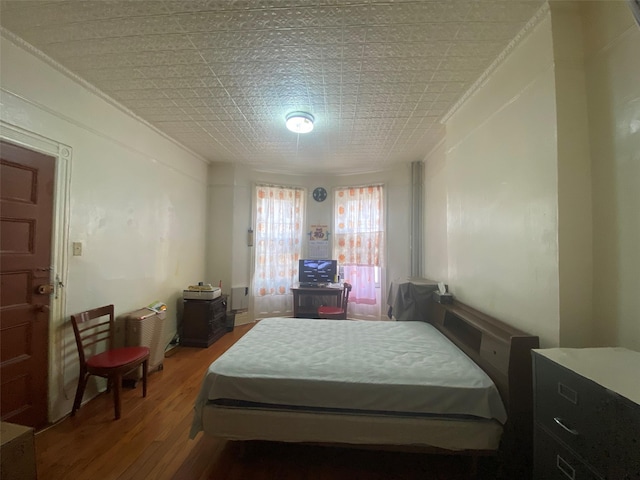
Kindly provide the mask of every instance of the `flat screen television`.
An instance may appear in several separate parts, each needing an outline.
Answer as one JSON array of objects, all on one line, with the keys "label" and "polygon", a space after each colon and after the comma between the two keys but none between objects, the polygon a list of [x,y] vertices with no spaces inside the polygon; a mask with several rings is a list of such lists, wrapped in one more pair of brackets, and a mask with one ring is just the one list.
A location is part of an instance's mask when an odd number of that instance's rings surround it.
[{"label": "flat screen television", "polygon": [[299,283],[303,286],[316,286],[318,285],[332,283],[337,273],[337,260],[299,259]]}]

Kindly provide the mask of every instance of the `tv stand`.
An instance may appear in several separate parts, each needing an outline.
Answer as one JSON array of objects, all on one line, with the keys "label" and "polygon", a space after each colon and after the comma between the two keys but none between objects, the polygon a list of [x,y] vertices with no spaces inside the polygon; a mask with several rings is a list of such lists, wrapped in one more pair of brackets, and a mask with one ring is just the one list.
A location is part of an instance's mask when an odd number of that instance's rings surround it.
[{"label": "tv stand", "polygon": [[319,318],[317,314],[317,310],[319,306],[327,304],[335,299],[335,306],[340,307],[342,300],[343,287],[339,285],[326,284],[323,286],[319,284],[312,287],[301,286],[299,285],[291,288],[293,295],[293,305],[294,317],[299,318]]}]

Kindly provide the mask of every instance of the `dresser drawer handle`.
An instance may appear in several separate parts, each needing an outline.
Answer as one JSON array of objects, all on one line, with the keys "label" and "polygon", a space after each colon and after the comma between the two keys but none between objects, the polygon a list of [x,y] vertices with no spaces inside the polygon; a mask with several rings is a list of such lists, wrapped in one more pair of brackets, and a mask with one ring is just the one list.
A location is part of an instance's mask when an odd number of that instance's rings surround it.
[{"label": "dresser drawer handle", "polygon": [[557,455],[557,467],[568,479],[575,480],[575,469],[565,460],[559,455]]},{"label": "dresser drawer handle", "polygon": [[566,431],[571,434],[575,436],[579,436],[579,432],[576,430],[571,428],[564,424],[564,423],[562,419],[558,417],[554,417],[554,420],[556,424],[557,424]]}]

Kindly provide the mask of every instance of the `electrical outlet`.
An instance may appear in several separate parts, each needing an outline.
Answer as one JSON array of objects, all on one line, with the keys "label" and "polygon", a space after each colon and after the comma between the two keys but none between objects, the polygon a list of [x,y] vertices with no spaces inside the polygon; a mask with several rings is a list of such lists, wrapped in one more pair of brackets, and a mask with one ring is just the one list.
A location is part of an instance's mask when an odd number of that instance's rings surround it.
[{"label": "electrical outlet", "polygon": [[82,254],[82,243],[80,242],[73,242],[73,256],[81,256]]}]

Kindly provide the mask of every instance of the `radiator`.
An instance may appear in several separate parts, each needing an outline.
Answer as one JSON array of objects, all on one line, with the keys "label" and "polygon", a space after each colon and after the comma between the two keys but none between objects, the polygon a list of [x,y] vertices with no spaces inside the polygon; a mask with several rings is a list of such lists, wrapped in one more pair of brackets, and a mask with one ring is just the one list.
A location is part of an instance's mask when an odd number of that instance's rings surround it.
[{"label": "radiator", "polygon": [[248,287],[232,287],[231,292],[231,310],[242,310],[248,308]]},{"label": "radiator", "polygon": [[[165,345],[164,332],[164,326],[166,313],[164,311],[157,313],[145,308],[130,313],[125,315],[125,346],[146,346],[150,348],[149,367],[149,373],[162,370],[163,365]],[[140,367],[123,378],[136,381],[142,377],[142,367]]]}]

